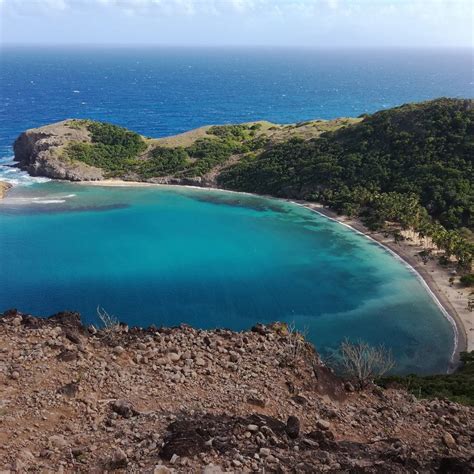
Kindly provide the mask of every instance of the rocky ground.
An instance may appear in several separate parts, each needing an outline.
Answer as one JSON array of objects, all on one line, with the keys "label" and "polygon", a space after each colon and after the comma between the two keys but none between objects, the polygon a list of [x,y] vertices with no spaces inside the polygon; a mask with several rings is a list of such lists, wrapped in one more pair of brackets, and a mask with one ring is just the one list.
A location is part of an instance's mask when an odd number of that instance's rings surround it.
[{"label": "rocky ground", "polygon": [[12,310],[0,315],[0,470],[19,472],[96,472],[111,471],[155,473],[184,472],[212,473],[233,472],[474,472],[474,409],[441,400],[420,401],[403,391],[373,387],[356,392],[350,384],[344,384],[324,366],[312,348],[280,325],[258,326],[247,332],[240,333],[224,330],[204,331],[186,327],[144,330],[122,326],[100,331],[83,327],[77,313],[61,313],[47,319],[35,318]]}]

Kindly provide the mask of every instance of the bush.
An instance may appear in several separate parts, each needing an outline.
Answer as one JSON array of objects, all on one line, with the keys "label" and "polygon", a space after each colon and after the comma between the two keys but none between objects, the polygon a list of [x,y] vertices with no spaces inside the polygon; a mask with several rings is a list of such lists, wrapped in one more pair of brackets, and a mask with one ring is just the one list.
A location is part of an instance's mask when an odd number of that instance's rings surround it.
[{"label": "bush", "polygon": [[385,377],[377,380],[377,384],[386,387],[402,387],[419,398],[445,398],[458,403],[474,406],[474,351],[461,353],[461,365],[459,369],[452,374],[444,374],[424,376],[413,375]]},{"label": "bush", "polygon": [[214,126],[210,127],[207,133],[218,137],[222,139],[232,139],[243,140],[249,137],[249,130],[256,130],[256,128],[245,125],[224,125],[222,126]]},{"label": "bush", "polygon": [[333,354],[329,362],[338,373],[352,380],[355,384],[361,388],[365,387],[375,379],[380,377],[391,370],[396,365],[391,352],[382,345],[375,347],[371,346],[367,343],[360,340],[354,343],[347,339],[341,343],[337,352]]},{"label": "bush", "polygon": [[85,124],[91,135],[91,139],[92,143],[84,143],[74,142],[69,144],[65,149],[65,153],[68,158],[84,162],[90,165],[104,169],[110,175],[117,175],[133,170],[136,166],[135,158],[142,152],[146,150],[146,144],[140,135],[117,126],[105,123],[88,121],[81,122],[77,123]]},{"label": "bush", "polygon": [[469,287],[474,286],[474,275],[472,272],[471,274],[467,274],[460,277],[460,281],[461,285],[465,287]]},{"label": "bush", "polygon": [[146,144],[140,135],[136,133],[115,125],[99,122],[90,122],[87,127],[91,134],[91,139],[93,143],[96,143],[109,146],[120,146],[127,152],[130,157],[138,154],[146,149]]},{"label": "bush", "polygon": [[183,170],[187,166],[189,159],[187,152],[181,147],[174,148],[160,147],[156,147],[151,152],[150,159],[142,161],[139,165],[138,172],[142,178],[147,178],[157,176],[162,176],[171,175]]},{"label": "bush", "polygon": [[186,174],[189,176],[201,176],[209,171],[214,167],[225,162],[234,153],[239,153],[243,151],[241,144],[232,140],[220,140],[204,138],[198,140],[192,145],[186,149],[186,151],[190,157],[196,160],[189,166]]}]

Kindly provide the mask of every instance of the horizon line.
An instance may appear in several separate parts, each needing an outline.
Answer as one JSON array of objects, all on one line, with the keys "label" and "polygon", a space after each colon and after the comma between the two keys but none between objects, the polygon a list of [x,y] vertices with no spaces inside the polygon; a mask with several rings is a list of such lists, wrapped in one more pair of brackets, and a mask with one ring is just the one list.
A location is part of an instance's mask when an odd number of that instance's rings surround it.
[{"label": "horizon line", "polygon": [[106,43],[102,42],[96,43],[49,43],[9,42],[5,43],[0,41],[0,49],[18,47],[39,48],[84,48],[88,47],[93,48],[147,48],[152,49],[167,48],[208,49],[234,49],[238,48],[247,49],[286,49],[317,50],[345,50],[349,51],[366,50],[466,50],[474,52],[474,46],[467,45],[463,46],[459,45],[385,45],[381,46],[375,45],[358,45],[354,46],[350,45],[287,45],[277,44],[273,45],[267,44],[227,44],[223,45],[209,44],[189,44],[145,43]]}]

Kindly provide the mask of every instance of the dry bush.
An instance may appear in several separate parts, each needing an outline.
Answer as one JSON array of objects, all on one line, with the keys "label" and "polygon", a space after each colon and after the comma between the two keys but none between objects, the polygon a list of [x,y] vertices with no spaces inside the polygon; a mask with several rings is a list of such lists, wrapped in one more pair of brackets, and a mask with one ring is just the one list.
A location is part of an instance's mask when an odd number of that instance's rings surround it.
[{"label": "dry bush", "polygon": [[120,328],[120,323],[116,317],[108,313],[105,309],[98,306],[97,309],[97,314],[102,324],[101,332],[104,336],[104,339],[108,339],[110,340],[119,332]]},{"label": "dry bush", "polygon": [[374,347],[361,340],[354,343],[346,339],[341,344],[337,352],[329,361],[329,365],[333,366],[335,371],[355,382],[360,388],[364,388],[375,379],[382,376],[391,370],[396,365],[391,350],[382,345]]},{"label": "dry bush", "polygon": [[285,340],[284,353],[282,363],[285,365],[294,365],[296,361],[305,355],[306,343],[307,330],[306,328],[302,331],[297,330],[294,322],[285,324],[282,332],[286,336]]}]

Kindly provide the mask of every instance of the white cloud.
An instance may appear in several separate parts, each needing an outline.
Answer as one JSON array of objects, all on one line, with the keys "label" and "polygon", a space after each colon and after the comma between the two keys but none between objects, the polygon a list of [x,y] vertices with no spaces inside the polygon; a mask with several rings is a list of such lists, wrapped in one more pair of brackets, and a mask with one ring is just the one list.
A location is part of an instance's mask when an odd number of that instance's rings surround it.
[{"label": "white cloud", "polygon": [[[219,43],[231,40],[235,43],[267,43],[272,41],[282,45],[288,40],[310,45],[333,44],[334,40],[350,45],[410,44],[425,45],[444,44],[472,44],[472,30],[473,14],[470,0],[0,0],[1,18],[2,25],[12,38],[21,37],[22,20],[18,17],[28,17],[37,22],[40,36],[47,35],[48,23],[60,18],[64,36],[78,24],[85,31],[95,24],[104,26],[101,33],[97,25],[93,41],[111,41],[110,31],[121,34],[121,42],[134,41],[136,36],[149,37],[168,43],[192,34],[192,39],[212,38],[205,41]],[[20,28],[15,28],[14,21],[15,17]],[[3,34],[8,40],[13,41],[7,34]]]},{"label": "white cloud", "polygon": [[370,15],[392,12],[404,13],[410,15],[437,15],[444,13],[462,12],[466,16],[472,15],[472,5],[470,0],[0,0],[4,9],[25,13],[32,10],[36,12],[41,11],[46,13],[51,10],[70,11],[99,8],[107,8],[119,11],[132,11],[137,14],[163,13],[174,14],[206,14],[211,12],[223,14],[231,12],[242,14],[255,14],[264,15],[276,12],[284,12],[288,13],[299,11],[303,13],[316,15],[326,11],[337,12],[346,12],[354,10],[366,10]]}]

